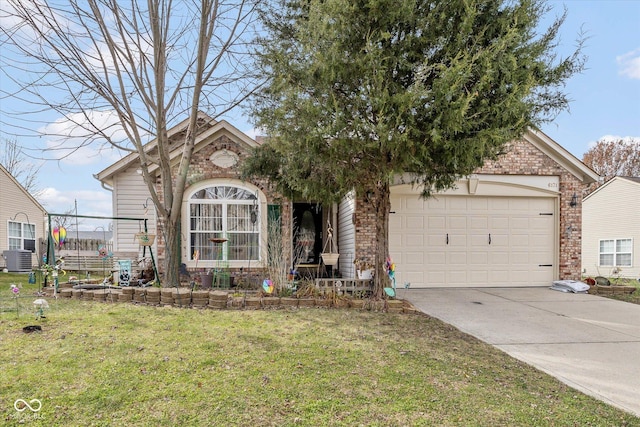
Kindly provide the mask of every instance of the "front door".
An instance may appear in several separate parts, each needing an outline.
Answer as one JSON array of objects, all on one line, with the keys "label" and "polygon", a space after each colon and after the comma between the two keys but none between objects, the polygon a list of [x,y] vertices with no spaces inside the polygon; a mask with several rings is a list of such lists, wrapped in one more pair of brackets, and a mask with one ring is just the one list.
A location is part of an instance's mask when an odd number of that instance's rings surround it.
[{"label": "front door", "polygon": [[305,264],[316,265],[320,263],[320,254],[322,250],[322,221],[323,215],[321,205],[309,203],[293,203],[293,210],[294,232],[293,240],[294,254],[294,265]]}]

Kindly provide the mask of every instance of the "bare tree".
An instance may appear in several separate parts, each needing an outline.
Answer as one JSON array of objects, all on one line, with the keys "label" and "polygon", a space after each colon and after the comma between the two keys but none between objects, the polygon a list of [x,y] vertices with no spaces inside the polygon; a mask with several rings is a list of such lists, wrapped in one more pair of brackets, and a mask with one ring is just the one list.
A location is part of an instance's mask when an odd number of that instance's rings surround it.
[{"label": "bare tree", "polygon": [[[604,177],[602,183],[606,182],[616,176],[627,176],[640,177],[640,141],[636,138],[630,138],[616,139],[604,138],[599,140],[596,144],[585,153],[583,157],[583,162],[601,176]],[[588,189],[589,193],[598,187],[598,183],[591,185]]]},{"label": "bare tree", "polygon": [[[251,91],[255,83],[247,80],[249,62],[244,56],[250,53],[246,41],[250,40],[256,0],[208,0],[129,2],[110,0],[69,0],[65,1],[7,0],[1,13],[0,43],[21,59],[3,66],[4,73],[11,77],[19,89],[16,96],[27,97],[42,109],[52,109],[74,125],[73,132],[56,136],[81,139],[68,153],[90,145],[100,148],[115,147],[138,155],[142,173],[160,220],[166,249],[164,262],[165,284],[174,285],[179,279],[179,228],[182,200],[189,166],[199,128],[198,112],[203,111],[215,119],[237,106]],[[168,138],[168,129],[187,116],[191,118],[188,127],[178,140]],[[169,154],[180,149],[178,165],[173,164]],[[156,187],[156,168],[161,179],[160,189]],[[69,146],[61,144],[57,149],[69,151]]]},{"label": "bare tree", "polygon": [[34,163],[27,157],[18,143],[16,139],[11,139],[3,138],[0,147],[0,163],[24,188],[28,192],[36,198],[42,193],[42,189],[39,187],[38,176],[41,166]]}]

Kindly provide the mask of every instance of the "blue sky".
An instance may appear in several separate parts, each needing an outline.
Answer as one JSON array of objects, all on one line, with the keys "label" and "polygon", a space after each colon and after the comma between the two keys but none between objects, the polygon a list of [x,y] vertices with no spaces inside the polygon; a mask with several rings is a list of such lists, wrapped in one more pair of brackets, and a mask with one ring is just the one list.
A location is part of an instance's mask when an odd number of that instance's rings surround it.
[{"label": "blue sky", "polygon": [[[553,123],[545,125],[542,129],[545,133],[579,158],[600,138],[607,136],[640,138],[640,0],[559,0],[549,2],[554,14],[561,14],[564,6],[568,11],[568,17],[562,29],[562,38],[558,53],[567,55],[575,46],[575,41],[582,31],[588,38],[583,52],[588,56],[587,68],[582,74],[574,76],[568,83],[566,90],[572,100],[570,111],[560,114]],[[105,153],[99,154],[85,151],[67,160],[45,162],[41,169],[39,184],[45,190],[40,200],[50,212],[61,213],[72,209],[77,201],[78,214],[111,216],[111,193],[101,188],[100,183],[92,177],[118,158],[118,153]],[[14,100],[3,96],[0,100],[0,138],[13,138],[14,132],[6,123],[6,113],[14,109]],[[253,136],[252,122],[239,110],[223,117],[241,130]],[[43,115],[42,122],[34,123],[32,131],[36,131],[44,126],[56,126],[56,118]],[[99,225],[107,226],[108,221],[84,221],[80,228],[91,229]],[[26,146],[41,144],[42,140],[24,140],[19,138]]]}]

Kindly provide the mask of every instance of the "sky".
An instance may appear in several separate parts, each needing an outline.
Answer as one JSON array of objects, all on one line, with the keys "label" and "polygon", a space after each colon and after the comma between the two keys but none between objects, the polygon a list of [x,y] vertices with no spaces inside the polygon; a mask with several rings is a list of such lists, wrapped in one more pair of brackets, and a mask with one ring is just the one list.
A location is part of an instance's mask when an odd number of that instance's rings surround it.
[{"label": "sky", "polygon": [[[548,2],[552,9],[550,17],[563,13],[563,6],[567,9],[568,17],[561,30],[561,40],[557,52],[566,56],[574,50],[576,39],[583,33],[587,38],[583,51],[588,58],[585,72],[571,77],[565,89],[571,100],[570,110],[562,113],[551,123],[544,125],[541,130],[579,159],[599,139],[607,137],[640,139],[640,0],[553,0]],[[62,213],[72,210],[82,215],[110,216],[112,196],[93,176],[117,160],[120,154],[112,152],[97,153],[92,150],[84,150],[66,160],[42,162],[38,180],[42,193],[39,200],[49,212]],[[7,112],[15,110],[16,99],[4,95],[0,100],[0,138],[15,138],[15,133],[7,124]],[[240,108],[222,117],[242,131],[253,137],[256,133],[250,120]],[[31,132],[63,125],[59,117],[52,117],[43,111],[41,122],[34,122]],[[83,220],[80,229],[90,230],[100,226],[108,227],[109,220]],[[19,137],[19,144],[41,144],[43,140],[23,142]],[[0,87],[7,84],[0,74]],[[6,0],[0,0],[0,8]]]}]

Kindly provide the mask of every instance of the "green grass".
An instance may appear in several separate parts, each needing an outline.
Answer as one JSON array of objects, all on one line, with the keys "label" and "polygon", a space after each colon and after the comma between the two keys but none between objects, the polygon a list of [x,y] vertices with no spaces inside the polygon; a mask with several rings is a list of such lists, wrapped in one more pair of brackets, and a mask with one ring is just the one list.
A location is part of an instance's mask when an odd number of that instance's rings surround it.
[{"label": "green grass", "polygon": [[[61,300],[52,303],[46,319],[37,322],[27,304],[17,317],[15,311],[0,311],[0,424],[43,426],[176,426],[248,426],[351,426],[356,425],[379,426],[431,425],[488,426],[504,425],[573,426],[639,425],[640,420],[572,389],[549,376],[431,317],[416,315],[374,313],[365,311],[314,309],[259,311],[214,311]],[[43,408],[38,413],[15,411],[14,401],[40,399]],[[38,323],[44,330],[40,333],[24,334],[22,327]],[[0,296],[9,295],[9,285],[0,274]],[[22,295],[32,292],[25,284]]]}]

